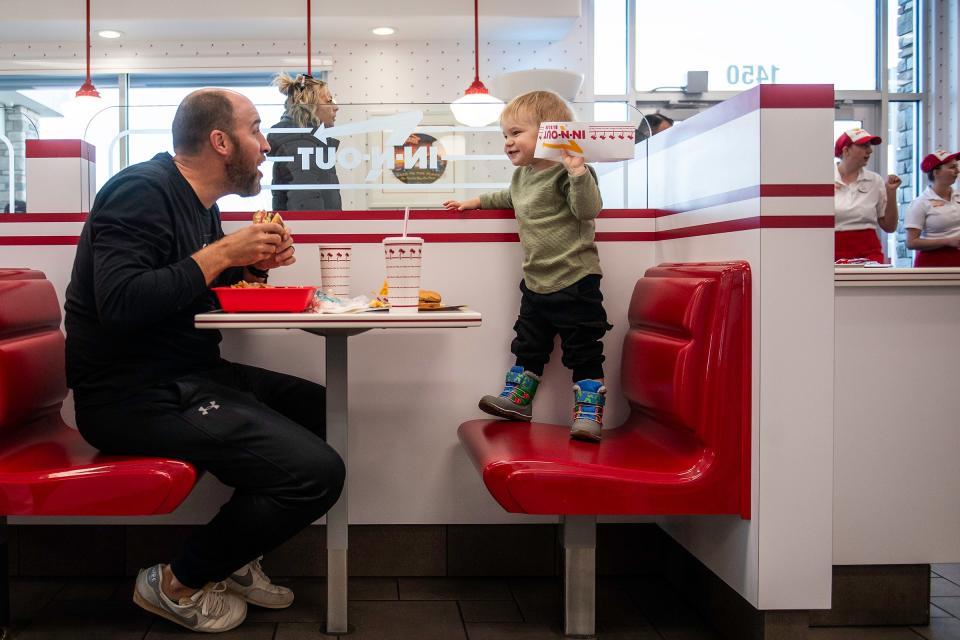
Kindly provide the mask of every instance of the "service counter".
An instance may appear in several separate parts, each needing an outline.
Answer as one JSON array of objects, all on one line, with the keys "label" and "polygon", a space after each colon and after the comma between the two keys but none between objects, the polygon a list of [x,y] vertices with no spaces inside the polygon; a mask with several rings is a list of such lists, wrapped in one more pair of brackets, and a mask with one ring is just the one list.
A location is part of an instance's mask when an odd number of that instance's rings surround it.
[{"label": "service counter", "polygon": [[960,466],[957,462],[960,451],[960,388],[955,373],[960,365],[960,268],[887,269],[837,267],[835,273],[835,399],[833,536],[835,565],[909,564],[960,561]]}]

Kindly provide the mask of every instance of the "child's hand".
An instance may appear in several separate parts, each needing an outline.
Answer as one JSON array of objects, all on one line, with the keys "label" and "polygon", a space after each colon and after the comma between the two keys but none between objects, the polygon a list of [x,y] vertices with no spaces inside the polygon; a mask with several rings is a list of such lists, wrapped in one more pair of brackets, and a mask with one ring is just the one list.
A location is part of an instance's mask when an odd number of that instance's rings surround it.
[{"label": "child's hand", "polygon": [[570,154],[566,149],[561,150],[562,161],[567,171],[569,176],[574,177],[580,176],[587,172],[585,165],[585,161],[584,157]]},{"label": "child's hand", "polygon": [[476,209],[480,207],[480,202],[478,198],[473,198],[464,201],[450,200],[445,201],[441,204],[445,209],[461,211],[472,209]]}]

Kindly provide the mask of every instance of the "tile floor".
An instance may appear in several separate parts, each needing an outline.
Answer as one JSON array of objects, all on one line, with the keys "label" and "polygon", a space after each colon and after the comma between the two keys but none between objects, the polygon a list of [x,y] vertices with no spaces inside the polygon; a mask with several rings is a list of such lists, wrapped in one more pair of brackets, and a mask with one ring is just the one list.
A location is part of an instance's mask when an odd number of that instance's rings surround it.
[{"label": "tile floor", "polygon": [[[559,580],[535,578],[498,579],[412,578],[358,578],[350,581],[349,612],[354,629],[348,640],[532,640],[562,638]],[[77,639],[82,640],[153,640],[170,637],[189,637],[189,632],[139,610],[130,600],[133,579],[55,579],[23,578],[12,580],[13,638],[25,640]],[[719,640],[698,615],[666,583],[657,578],[602,579],[598,589],[598,633],[600,640]],[[810,630],[810,640],[960,640],[960,564],[933,565],[931,580],[931,625],[912,628],[823,628]],[[242,627],[217,637],[227,640],[292,640],[330,638],[321,632],[324,615],[325,585],[324,580],[300,578],[281,581],[295,589],[298,599],[290,609],[279,611],[252,609]]]}]

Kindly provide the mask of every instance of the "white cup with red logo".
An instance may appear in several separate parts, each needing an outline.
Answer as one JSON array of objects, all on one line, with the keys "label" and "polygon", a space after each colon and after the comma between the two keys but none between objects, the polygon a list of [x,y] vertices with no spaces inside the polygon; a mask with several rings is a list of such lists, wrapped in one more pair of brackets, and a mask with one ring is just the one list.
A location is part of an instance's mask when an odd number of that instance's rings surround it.
[{"label": "white cup with red logo", "polygon": [[410,314],[417,313],[419,296],[421,267],[423,247],[423,239],[418,237],[403,236],[385,238],[383,242],[388,290],[388,300],[391,314]]},{"label": "white cup with red logo", "polygon": [[321,289],[325,294],[341,299],[349,297],[350,287],[350,272],[352,252],[352,245],[341,243],[327,243],[319,245],[319,249],[321,269]]}]

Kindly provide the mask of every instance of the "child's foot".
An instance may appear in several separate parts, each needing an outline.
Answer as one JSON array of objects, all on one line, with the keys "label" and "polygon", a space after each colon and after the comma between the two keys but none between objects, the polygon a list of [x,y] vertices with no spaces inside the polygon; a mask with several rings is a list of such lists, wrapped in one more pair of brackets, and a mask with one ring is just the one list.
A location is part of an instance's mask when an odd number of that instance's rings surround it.
[{"label": "child's foot", "polygon": [[510,420],[530,421],[532,417],[532,402],[540,381],[539,376],[518,366],[514,366],[507,372],[505,387],[499,396],[486,395],[480,401],[478,406],[485,413]]},{"label": "child's foot", "polygon": [[601,436],[603,410],[605,403],[606,388],[596,380],[587,379],[576,382],[573,388],[575,397],[574,419],[571,429],[571,437],[580,440],[591,442],[600,442]]}]

